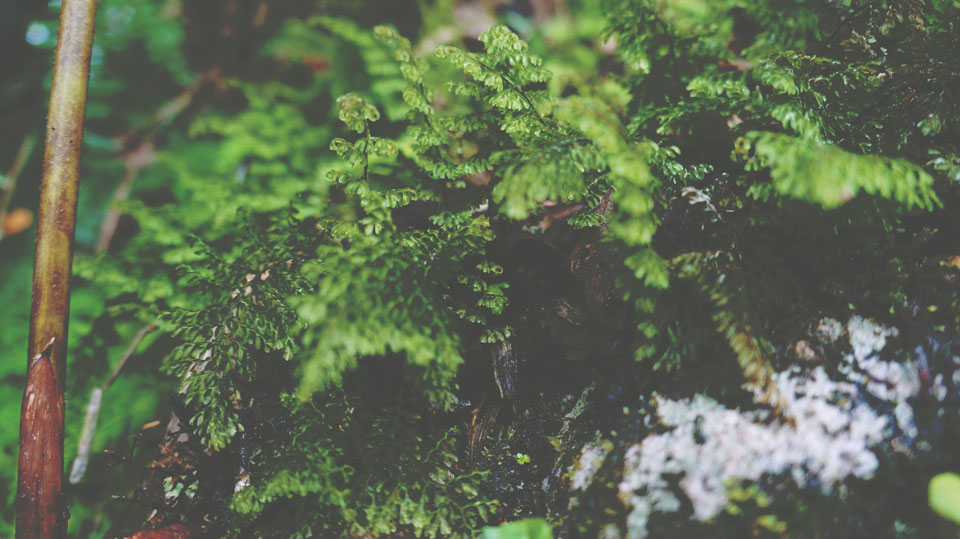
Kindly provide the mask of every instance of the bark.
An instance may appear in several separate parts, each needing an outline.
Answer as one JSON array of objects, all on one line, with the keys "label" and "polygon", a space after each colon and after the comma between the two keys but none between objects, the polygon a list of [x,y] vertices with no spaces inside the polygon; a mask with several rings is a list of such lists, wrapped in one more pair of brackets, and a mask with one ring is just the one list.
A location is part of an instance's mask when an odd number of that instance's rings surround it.
[{"label": "bark", "polygon": [[16,538],[61,537],[65,535],[67,516],[63,495],[63,437],[64,407],[63,390],[66,371],[66,357],[69,292],[77,194],[78,174],[96,4],[95,0],[63,0],[62,4],[47,125],[38,225],[28,349],[28,370],[21,415],[18,478]]}]

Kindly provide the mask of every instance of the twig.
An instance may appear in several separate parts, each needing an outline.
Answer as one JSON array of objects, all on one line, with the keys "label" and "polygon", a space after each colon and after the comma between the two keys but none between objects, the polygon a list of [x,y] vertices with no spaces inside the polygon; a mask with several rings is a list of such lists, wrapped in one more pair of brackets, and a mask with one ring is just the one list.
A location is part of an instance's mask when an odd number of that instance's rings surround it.
[{"label": "twig", "polygon": [[186,88],[178,95],[159,108],[140,128],[130,131],[116,138],[116,144],[120,151],[125,164],[125,175],[113,194],[110,210],[103,220],[96,247],[97,251],[107,251],[115,234],[122,213],[115,203],[128,199],[132,189],[132,184],[141,170],[152,162],[154,157],[154,138],[159,129],[168,125],[187,109],[195,97],[208,81],[217,81],[219,74],[218,70],[212,69],[201,74]]},{"label": "twig", "polygon": [[132,188],[133,181],[141,170],[152,161],[154,149],[152,137],[148,137],[135,149],[124,156],[125,164],[125,172],[124,177],[114,193],[110,210],[102,223],[96,247],[97,251],[106,251],[109,247],[120,220],[121,212],[116,203],[128,199]]},{"label": "twig", "polygon": [[102,389],[105,390],[109,388],[119,375],[125,364],[133,354],[140,343],[147,334],[159,328],[159,323],[151,323],[144,327],[139,331],[131,342],[121,359],[112,372],[110,378],[103,384]]},{"label": "twig", "polygon": [[[0,225],[2,224],[6,216],[11,199],[20,173],[25,165],[27,160],[31,154],[35,144],[36,138],[35,134],[31,133],[24,138],[15,157],[10,169],[5,177],[2,185],[0,185]],[[4,229],[0,226],[0,240],[5,236]]]},{"label": "twig", "polygon": [[102,398],[103,390],[100,388],[95,388],[92,392],[87,406],[84,424],[78,446],[77,454],[73,463],[69,480],[70,484],[76,484],[82,479],[89,461],[89,454],[97,421]]},{"label": "twig", "polygon": [[86,414],[76,456],[74,461],[69,479],[71,484],[76,484],[82,479],[89,461],[90,451],[101,405],[103,392],[112,385],[121,372],[125,364],[135,351],[137,347],[146,335],[159,327],[158,323],[151,323],[141,329],[133,339],[119,362],[115,367],[107,381],[100,387],[93,389],[86,410]]}]

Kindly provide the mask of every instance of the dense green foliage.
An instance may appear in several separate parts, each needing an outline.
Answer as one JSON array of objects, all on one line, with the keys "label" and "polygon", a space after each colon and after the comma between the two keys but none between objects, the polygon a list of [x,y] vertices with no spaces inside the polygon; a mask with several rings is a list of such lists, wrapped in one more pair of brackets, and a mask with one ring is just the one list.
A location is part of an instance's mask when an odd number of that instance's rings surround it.
[{"label": "dense green foliage", "polygon": [[[920,281],[956,250],[959,167],[960,5],[952,0],[877,2],[571,0],[549,18],[511,8],[488,16],[502,21],[477,35],[450,19],[451,10],[474,2],[404,1],[375,16],[379,2],[320,2],[319,14],[290,2],[214,2],[215,7],[102,0],[92,82],[72,309],[67,454],[75,451],[88,392],[103,383],[140,327],[159,319],[163,330],[148,338],[116,384],[107,391],[93,449],[115,449],[121,457],[96,457],[73,493],[71,533],[86,538],[130,533],[150,512],[130,518],[110,494],[132,497],[156,510],[151,525],[182,522],[217,536],[473,536],[483,525],[542,515],[573,536],[626,525],[615,498],[598,496],[592,511],[533,491],[557,484],[579,447],[603,428],[636,433],[619,414],[636,403],[637,383],[604,414],[578,412],[599,383],[642,379],[662,392],[703,391],[731,395],[745,405],[779,406],[771,376],[777,328],[793,317],[819,312],[840,317],[854,309],[888,320],[921,306],[937,328],[957,328],[960,314],[955,287],[931,293]],[[0,242],[3,314],[0,414],[13,425],[18,411],[29,295],[30,243],[24,233]],[[51,49],[55,14],[22,11],[16,32],[31,34],[33,56],[2,87],[0,110],[12,109],[43,87],[40,50]],[[11,161],[20,139],[40,126],[40,105],[31,117],[5,119],[0,163]],[[171,409],[189,434],[177,458],[155,456]],[[17,429],[4,429],[0,494],[11,501]],[[111,241],[97,249],[98,226],[111,207],[124,215]],[[501,424],[484,446],[485,413]],[[568,394],[582,396],[574,411],[557,404]],[[31,193],[20,185],[14,205],[29,206]],[[129,198],[108,196],[117,185],[132,189]],[[913,527],[924,527],[923,516],[904,515]],[[34,154],[21,181],[41,165]],[[786,529],[804,530],[795,514]],[[127,471],[148,466],[142,479]]]}]

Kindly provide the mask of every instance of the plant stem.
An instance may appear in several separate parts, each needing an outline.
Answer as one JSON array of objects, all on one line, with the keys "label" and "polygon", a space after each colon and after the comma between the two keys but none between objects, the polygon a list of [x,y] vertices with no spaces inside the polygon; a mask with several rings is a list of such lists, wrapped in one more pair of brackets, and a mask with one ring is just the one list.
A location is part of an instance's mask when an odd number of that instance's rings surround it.
[{"label": "plant stem", "polygon": [[0,240],[5,236],[2,226],[7,213],[18,178],[29,157],[33,150],[36,139],[35,135],[31,133],[24,138],[8,173],[0,186]]},{"label": "plant stem", "polygon": [[137,347],[146,335],[160,327],[158,323],[151,323],[144,327],[137,333],[119,362],[113,370],[109,378],[101,387],[93,389],[86,411],[85,419],[75,459],[69,479],[71,484],[76,484],[82,479],[89,461],[90,452],[96,427],[103,394],[117,378],[128,360],[135,352]]},{"label": "plant stem", "polygon": [[129,199],[133,184],[141,170],[152,163],[156,153],[155,140],[159,134],[187,109],[193,102],[197,94],[211,82],[216,82],[219,75],[215,69],[211,69],[199,75],[186,89],[162,106],[142,125],[116,138],[115,142],[119,149],[125,165],[125,175],[115,191],[109,210],[102,222],[96,248],[98,252],[108,250],[118,227],[122,213],[116,203]]},{"label": "plant stem", "polygon": [[96,7],[96,0],[62,0],[47,127],[34,271],[28,352],[27,380],[22,404],[18,474],[16,538],[58,538],[65,536],[67,516],[63,495],[63,465],[64,387],[65,383],[69,290],[83,126]]}]

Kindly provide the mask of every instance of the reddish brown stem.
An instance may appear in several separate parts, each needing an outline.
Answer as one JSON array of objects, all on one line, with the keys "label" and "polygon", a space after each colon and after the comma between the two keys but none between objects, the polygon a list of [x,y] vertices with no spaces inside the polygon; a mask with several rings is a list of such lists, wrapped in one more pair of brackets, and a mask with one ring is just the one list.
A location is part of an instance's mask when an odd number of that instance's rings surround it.
[{"label": "reddish brown stem", "polygon": [[66,355],[70,276],[76,209],[78,176],[96,4],[95,0],[62,0],[47,127],[38,224],[28,350],[28,370],[21,415],[18,478],[16,538],[56,538],[65,536],[67,519],[63,493],[63,442],[64,408],[63,390],[66,371]]}]

